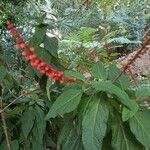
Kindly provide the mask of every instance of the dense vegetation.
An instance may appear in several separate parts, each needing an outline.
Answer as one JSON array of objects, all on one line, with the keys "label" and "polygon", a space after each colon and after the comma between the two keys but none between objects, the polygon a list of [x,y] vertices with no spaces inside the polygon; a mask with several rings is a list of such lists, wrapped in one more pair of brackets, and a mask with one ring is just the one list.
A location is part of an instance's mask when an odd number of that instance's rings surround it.
[{"label": "dense vegetation", "polygon": [[[0,0],[0,84],[0,150],[113,150],[150,150],[150,95],[150,68],[145,68],[145,71],[138,71],[137,62],[141,60],[143,56],[150,54],[149,44],[150,45],[150,0],[90,0],[32,0]],[[127,58],[132,52],[132,57]],[[124,57],[127,60],[123,63]]]}]

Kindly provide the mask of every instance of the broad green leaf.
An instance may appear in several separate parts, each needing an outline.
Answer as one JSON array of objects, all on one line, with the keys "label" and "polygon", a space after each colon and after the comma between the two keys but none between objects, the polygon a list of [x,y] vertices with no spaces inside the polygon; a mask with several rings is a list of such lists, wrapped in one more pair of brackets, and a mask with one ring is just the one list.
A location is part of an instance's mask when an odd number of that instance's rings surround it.
[{"label": "broad green leaf", "polygon": [[19,150],[19,144],[17,140],[13,140],[15,141],[12,141],[12,150]]},{"label": "broad green leaf", "polygon": [[150,149],[150,111],[145,111],[143,112],[139,112],[134,115],[134,117],[133,117],[129,120],[130,128],[132,132],[132,134],[133,132],[137,140],[143,144],[146,148]]},{"label": "broad green leaf", "polygon": [[130,99],[126,92],[122,90],[118,87],[113,84],[109,81],[104,81],[98,82],[96,81],[92,83],[92,85],[96,90],[100,91],[107,92],[109,93],[117,96],[119,102],[120,102],[124,105],[131,110],[135,112],[138,110],[138,106],[136,102]]},{"label": "broad green leaf", "polygon": [[7,144],[5,140],[3,141],[1,141],[0,146],[0,150],[8,150]]},{"label": "broad green leaf", "polygon": [[137,99],[144,99],[149,97],[150,95],[150,88],[148,87],[141,87],[137,89],[135,93]]},{"label": "broad green leaf", "polygon": [[35,50],[36,53],[43,61],[47,63],[51,63],[52,56],[51,55],[48,51],[40,47],[37,47]]},{"label": "broad green leaf", "polygon": [[66,123],[65,124],[61,131],[58,139],[57,148],[58,150],[61,147],[62,150],[83,150],[82,140],[80,135],[77,131],[76,127],[73,125],[71,121]]},{"label": "broad green leaf", "polygon": [[35,113],[31,110],[28,110],[24,112],[22,118],[21,116],[21,120],[22,126],[21,126],[23,134],[24,134],[25,138],[27,138],[33,126],[35,117],[34,114]]},{"label": "broad green leaf", "polygon": [[58,56],[58,41],[55,37],[51,37],[45,36],[44,41],[44,45],[45,49],[49,51],[51,55],[57,58]]},{"label": "broad green leaf", "polygon": [[0,66],[0,81],[2,81],[5,77],[7,74],[6,68],[2,66]]},{"label": "broad green leaf", "polygon": [[67,122],[69,121],[65,121],[64,125],[60,131],[57,142],[57,147],[62,147],[62,144],[63,146],[67,138],[73,127],[72,122],[71,121]]},{"label": "broad green leaf", "polygon": [[84,116],[82,124],[82,137],[84,148],[87,150],[100,150],[102,147],[102,142],[105,135],[106,134],[107,124],[109,112],[108,106],[106,102],[106,97],[102,95],[98,96],[99,95],[95,95],[91,101],[89,105],[86,113]]},{"label": "broad green leaf", "polygon": [[75,129],[72,129],[67,137],[67,138],[62,148],[62,150],[82,150],[83,149],[82,147],[82,143],[81,140],[82,142],[81,138],[77,133]]},{"label": "broad green leaf", "polygon": [[83,118],[85,114],[87,109],[88,109],[88,106],[93,98],[93,95],[89,96],[87,98],[87,96],[82,98],[78,108],[79,119],[81,116],[81,120]]},{"label": "broad green leaf", "polygon": [[[125,90],[129,87],[130,81],[129,77],[126,75],[122,75],[115,83],[116,85],[121,87],[121,89]],[[108,76],[111,81],[112,81],[120,74],[120,70],[113,64],[111,65],[110,65],[109,69],[108,73],[109,72]]]},{"label": "broad green leaf", "polygon": [[46,122],[44,118],[45,118],[45,115],[43,111],[40,107],[36,106],[35,109],[35,115],[36,117],[34,127],[32,132],[33,134],[32,146],[33,148],[31,149],[35,150],[33,149],[39,150],[43,150],[44,148],[43,138],[45,131],[46,126]]},{"label": "broad green leaf", "polygon": [[124,107],[123,106],[122,116],[122,120],[125,121],[126,121],[130,118],[134,116],[137,111],[136,109],[134,110],[129,110],[128,108]]},{"label": "broad green leaf", "polygon": [[[13,140],[15,141],[11,141],[11,143],[12,149],[10,150],[19,150],[19,144],[17,140]],[[1,142],[0,146],[0,150],[8,150],[7,144],[6,141],[2,141],[4,142]]]},{"label": "broad green leaf", "polygon": [[65,76],[68,77],[74,77],[80,80],[85,81],[85,76],[79,73],[72,71],[69,70],[65,71]]},{"label": "broad green leaf", "polygon": [[79,90],[73,89],[69,89],[71,90],[68,90],[62,93],[57,99],[52,106],[46,117],[46,119],[53,118],[54,118],[59,115],[64,115],[62,114],[68,113],[76,109],[80,101],[82,94],[83,93]]},{"label": "broad green leaf", "polygon": [[36,121],[39,137],[40,135],[42,139],[43,136],[45,131],[46,123],[45,118],[44,120],[45,116],[45,115],[42,109],[38,106],[35,107],[36,110],[35,111]]},{"label": "broad green leaf", "polygon": [[102,150],[112,150],[111,142],[112,140],[111,132],[108,132],[104,138],[103,141],[102,146]]},{"label": "broad green leaf", "polygon": [[13,116],[18,115],[23,111],[29,107],[25,105],[19,105],[17,106],[13,109],[7,113],[7,116],[8,118]]},{"label": "broad green leaf", "polygon": [[121,120],[121,117],[117,114],[115,114],[115,116],[113,118],[111,126],[112,132],[112,146],[114,150],[144,150],[141,144],[137,142],[135,138],[133,138],[133,136],[130,132],[128,128],[127,129]]},{"label": "broad green leaf", "polygon": [[102,63],[101,62],[97,62],[93,67],[92,69],[92,73],[95,78],[106,80],[108,76],[107,72]]},{"label": "broad green leaf", "polygon": [[30,45],[36,48],[39,47],[39,46],[43,41],[46,34],[47,28],[47,26],[43,24],[41,24],[37,26],[35,30],[35,32],[29,43],[29,45]]}]

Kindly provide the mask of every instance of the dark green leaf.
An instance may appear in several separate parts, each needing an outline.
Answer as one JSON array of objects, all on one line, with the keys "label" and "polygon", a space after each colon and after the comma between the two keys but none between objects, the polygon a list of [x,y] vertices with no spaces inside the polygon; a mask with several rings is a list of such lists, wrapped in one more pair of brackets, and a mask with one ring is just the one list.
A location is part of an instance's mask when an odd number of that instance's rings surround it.
[{"label": "dark green leaf", "polygon": [[19,150],[19,144],[17,140],[13,140],[15,141],[12,141],[12,150]]},{"label": "dark green leaf", "polygon": [[69,70],[65,71],[65,76],[68,77],[74,77],[80,80],[85,81],[85,76],[79,73],[72,71]]},{"label": "dark green leaf", "polygon": [[79,90],[73,89],[69,89],[71,90],[68,90],[62,93],[57,99],[52,106],[46,117],[46,119],[53,118],[54,118],[59,115],[64,115],[62,114],[68,113],[74,110],[78,105],[80,101],[82,94],[83,93]]},{"label": "dark green leaf", "polygon": [[35,51],[36,53],[41,59],[42,60],[47,63],[51,63],[52,56],[51,55],[48,51],[40,47],[37,47]]},{"label": "dark green leaf", "polygon": [[87,150],[100,150],[102,147],[102,142],[104,137],[106,133],[108,117],[109,112],[107,103],[106,102],[106,97],[102,95],[99,96],[95,95],[91,101],[88,108],[86,113],[83,119],[82,126],[82,137],[84,148]]},{"label": "dark green leaf", "polygon": [[45,118],[45,115],[43,111],[40,107],[36,106],[35,109],[35,111],[36,121],[34,125],[33,132],[32,131],[33,135],[33,139],[35,140],[32,140],[32,146],[33,148],[31,149],[35,150],[34,149],[38,150],[42,150],[44,149],[43,138],[45,131],[46,126],[46,122],[44,118]]},{"label": "dark green leaf", "polygon": [[111,141],[112,141],[112,137],[111,132],[108,132],[103,140],[102,150],[112,150]]},{"label": "dark green leaf", "polygon": [[58,56],[58,41],[55,37],[51,37],[45,36],[44,43],[44,45],[45,49],[49,51],[51,55],[57,58]]},{"label": "dark green leaf", "polygon": [[[129,77],[127,75],[123,75],[114,83],[118,86],[119,86],[124,90],[125,90],[129,87],[130,81]],[[110,65],[109,70],[109,78],[112,82],[120,73],[120,70],[113,64],[114,65]]]},{"label": "dark green leaf", "polygon": [[23,134],[24,134],[25,138],[27,138],[29,133],[30,133],[31,130],[33,126],[35,117],[34,114],[35,113],[31,110],[27,110],[27,112],[26,110],[21,118],[21,120],[22,126],[21,126]]},{"label": "dark green leaf", "polygon": [[75,127],[72,123],[68,122],[69,123],[65,123],[65,125],[62,130],[60,136],[59,134],[59,139],[57,148],[59,149],[59,147],[62,147],[62,150],[83,150],[82,141],[80,136],[77,132],[76,128]]},{"label": "dark green leaf", "polygon": [[146,111],[142,112],[139,112],[134,115],[134,117],[132,117],[129,121],[130,126],[131,130],[134,134],[137,140],[143,144],[146,148],[150,149],[150,111]]},{"label": "dark green leaf", "polygon": [[102,63],[101,62],[97,62],[93,67],[92,69],[92,73],[95,78],[106,80],[108,76],[107,72]]},{"label": "dark green leaf", "polygon": [[92,83],[92,85],[95,89],[99,91],[108,92],[108,93],[116,95],[118,97],[118,101],[120,102],[131,110],[135,112],[138,110],[138,106],[136,102],[130,99],[126,92],[122,90],[118,87],[113,84],[109,81],[96,82],[96,81]]},{"label": "dark green leaf", "polygon": [[0,66],[0,81],[2,81],[5,77],[7,74],[6,68],[2,66]]},{"label": "dark green leaf", "polygon": [[119,114],[115,114],[115,116],[113,118],[111,127],[112,129],[112,146],[114,150],[144,150],[141,144],[137,142],[133,135],[132,135],[127,127],[125,127],[125,126],[121,120],[121,116],[120,118]]},{"label": "dark green leaf", "polygon": [[35,30],[35,32],[33,36],[30,41],[29,45],[30,45],[36,48],[39,47],[39,46],[43,41],[46,34],[47,28],[47,26],[43,24],[41,24],[37,26]]},{"label": "dark green leaf", "polygon": [[134,116],[137,111],[131,110],[127,109],[129,108],[123,107],[122,116],[122,120],[125,121],[126,121],[130,118]]}]

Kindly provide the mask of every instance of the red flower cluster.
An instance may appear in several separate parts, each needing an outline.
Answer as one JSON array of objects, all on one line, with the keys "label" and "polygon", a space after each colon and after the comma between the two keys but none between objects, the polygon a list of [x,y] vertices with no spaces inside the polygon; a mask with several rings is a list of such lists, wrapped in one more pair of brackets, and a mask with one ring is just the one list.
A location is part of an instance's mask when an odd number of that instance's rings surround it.
[{"label": "red flower cluster", "polygon": [[50,65],[44,62],[39,58],[38,57],[35,53],[35,49],[31,47],[27,44],[25,43],[23,38],[20,33],[19,34],[14,24],[9,21],[8,21],[6,25],[8,30],[10,31],[15,38],[16,39],[16,43],[15,48],[18,49],[23,49],[22,56],[24,56],[26,61],[30,61],[31,66],[32,66],[38,70],[43,74],[44,74],[52,79],[56,81],[59,81],[60,83],[64,83],[65,80],[66,80],[67,83],[70,84],[74,82],[75,80],[76,82],[76,78],[67,78],[65,79],[64,74],[62,71],[58,71],[56,70]]}]

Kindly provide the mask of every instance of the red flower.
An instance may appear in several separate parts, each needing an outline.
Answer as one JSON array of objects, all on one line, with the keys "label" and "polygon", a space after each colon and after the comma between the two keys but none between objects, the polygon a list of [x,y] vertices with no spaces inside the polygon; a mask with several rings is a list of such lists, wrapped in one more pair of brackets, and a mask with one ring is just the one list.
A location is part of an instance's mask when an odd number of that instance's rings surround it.
[{"label": "red flower", "polygon": [[[14,47],[17,49],[26,49],[22,51],[22,56],[25,56],[25,60],[28,61],[30,61],[31,66],[32,66],[38,70],[42,73],[54,80],[57,81],[58,81],[62,84],[63,84],[65,80],[64,73],[60,71],[58,71],[53,68],[48,64],[44,62],[39,58],[38,57],[35,53],[35,49],[33,47],[29,47],[24,41],[24,40],[20,34],[21,33],[18,33],[16,28],[14,24],[13,24],[9,21],[6,23],[7,27],[7,28],[12,34],[16,39],[16,45]],[[74,83],[72,82],[76,81],[76,78],[68,78],[67,77],[66,82],[69,84]]]}]

